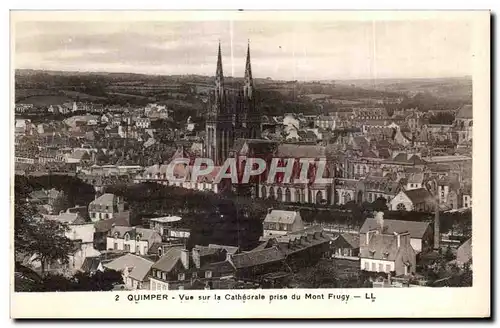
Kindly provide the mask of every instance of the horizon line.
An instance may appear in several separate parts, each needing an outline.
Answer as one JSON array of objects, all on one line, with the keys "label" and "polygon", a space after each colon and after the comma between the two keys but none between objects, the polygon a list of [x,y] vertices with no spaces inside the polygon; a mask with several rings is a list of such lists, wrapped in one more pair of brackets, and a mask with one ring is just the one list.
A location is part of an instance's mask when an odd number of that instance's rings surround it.
[{"label": "horizon line", "polygon": [[[417,76],[413,77],[388,77],[372,78],[368,77],[327,79],[310,79],[306,80],[300,79],[292,80],[282,79],[278,79],[271,77],[253,77],[254,81],[256,79],[265,80],[270,79],[274,81],[294,82],[295,81],[305,82],[326,81],[351,81],[370,80],[374,81],[381,80],[407,80],[438,79],[452,79],[467,78],[472,79],[472,75],[469,74],[465,75],[448,76],[430,77]],[[192,76],[209,77],[207,78],[215,77],[215,74],[209,75],[195,73],[183,74],[170,74],[172,75],[161,73],[142,73],[122,71],[101,71],[79,70],[66,70],[62,69],[58,70],[50,69],[26,68],[14,68],[14,71],[23,70],[46,72],[51,72],[55,73],[59,72],[68,73],[80,73],[103,74],[125,74],[159,76]],[[244,78],[244,76],[240,76],[224,75],[225,78]]]}]

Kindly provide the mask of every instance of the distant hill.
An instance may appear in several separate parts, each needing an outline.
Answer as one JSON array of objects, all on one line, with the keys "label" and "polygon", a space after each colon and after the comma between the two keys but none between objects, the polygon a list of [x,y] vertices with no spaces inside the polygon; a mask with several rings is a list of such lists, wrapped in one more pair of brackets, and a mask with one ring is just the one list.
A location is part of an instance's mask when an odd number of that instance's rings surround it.
[{"label": "distant hill", "polygon": [[469,75],[464,77],[440,78],[395,79],[381,79],[373,80],[369,79],[359,80],[347,80],[335,81],[338,84],[348,85],[361,88],[390,92],[404,93],[409,96],[413,96],[418,93],[426,93],[438,98],[445,98],[451,100],[461,100],[466,102],[470,102],[472,98],[472,79]]}]

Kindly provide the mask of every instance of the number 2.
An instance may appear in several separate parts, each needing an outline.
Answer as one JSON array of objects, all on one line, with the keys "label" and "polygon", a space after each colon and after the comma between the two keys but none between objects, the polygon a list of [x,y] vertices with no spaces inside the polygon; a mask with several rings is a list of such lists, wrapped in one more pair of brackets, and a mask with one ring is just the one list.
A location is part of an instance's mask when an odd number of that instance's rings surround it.
[{"label": "number 2", "polygon": [[118,301],[119,299],[119,295],[115,295],[115,301]]}]

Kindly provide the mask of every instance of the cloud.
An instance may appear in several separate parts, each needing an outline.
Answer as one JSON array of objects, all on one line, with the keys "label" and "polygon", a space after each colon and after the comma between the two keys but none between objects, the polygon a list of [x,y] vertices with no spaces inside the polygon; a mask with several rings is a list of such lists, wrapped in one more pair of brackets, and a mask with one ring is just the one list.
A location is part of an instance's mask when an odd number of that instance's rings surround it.
[{"label": "cloud", "polygon": [[350,22],[250,21],[144,22],[19,22],[15,27],[15,66],[20,68],[67,69],[94,70],[98,67],[111,70],[164,74],[213,74],[215,67],[217,44],[221,40],[225,75],[243,75],[248,38],[251,40],[251,52],[253,72],[256,77],[270,77],[282,79],[338,79],[347,78],[453,76],[471,74],[470,28],[466,21],[436,21]]}]

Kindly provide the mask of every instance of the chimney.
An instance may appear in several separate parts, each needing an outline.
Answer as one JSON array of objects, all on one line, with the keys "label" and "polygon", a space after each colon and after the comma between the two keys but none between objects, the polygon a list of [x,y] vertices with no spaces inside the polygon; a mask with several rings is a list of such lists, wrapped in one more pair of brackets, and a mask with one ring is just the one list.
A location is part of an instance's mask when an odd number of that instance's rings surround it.
[{"label": "chimney", "polygon": [[396,235],[397,241],[397,248],[399,249],[401,246],[401,235],[399,233],[395,232],[394,233],[395,237]]},{"label": "chimney", "polygon": [[376,224],[377,222],[377,227],[382,234],[384,227],[384,220],[383,215],[384,217],[384,212],[380,211],[381,212],[376,212],[375,216]]},{"label": "chimney", "polygon": [[199,269],[201,265],[201,261],[199,251],[195,246],[192,250],[192,256],[194,264],[197,269]]},{"label": "chimney", "polygon": [[181,261],[185,269],[188,270],[189,268],[189,251],[186,249],[182,249],[181,252],[181,256],[180,254]]}]

